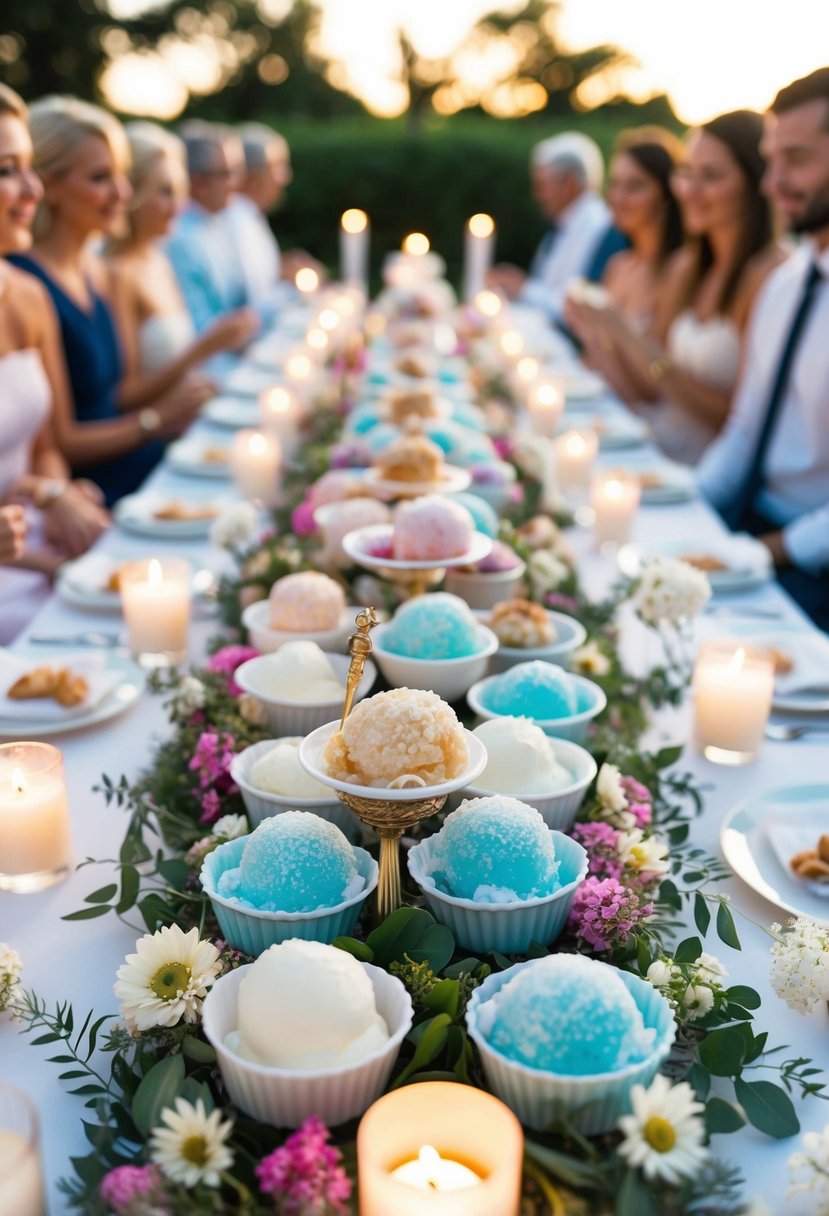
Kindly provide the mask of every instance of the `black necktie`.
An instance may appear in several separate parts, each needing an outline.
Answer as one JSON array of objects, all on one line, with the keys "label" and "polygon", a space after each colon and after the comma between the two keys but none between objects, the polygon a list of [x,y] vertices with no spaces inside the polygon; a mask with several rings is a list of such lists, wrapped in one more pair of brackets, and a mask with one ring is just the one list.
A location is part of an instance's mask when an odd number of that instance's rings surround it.
[{"label": "black necktie", "polygon": [[763,483],[763,473],[766,456],[785,395],[795,354],[815,297],[816,288],[822,277],[819,267],[813,262],[804,284],[800,301],[791,323],[778,365],[753,453],[746,466],[742,481],[729,504],[724,507],[721,513],[724,520],[732,530],[738,529],[747,513],[753,507],[755,498]]}]

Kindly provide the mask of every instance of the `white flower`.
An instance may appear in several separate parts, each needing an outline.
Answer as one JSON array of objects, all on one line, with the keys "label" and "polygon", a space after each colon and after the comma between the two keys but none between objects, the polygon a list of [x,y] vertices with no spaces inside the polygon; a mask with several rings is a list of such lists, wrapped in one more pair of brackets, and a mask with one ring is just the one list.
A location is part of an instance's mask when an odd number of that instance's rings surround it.
[{"label": "white flower", "polygon": [[657,1074],[649,1088],[636,1084],[631,1091],[632,1114],[620,1117],[618,1125],[624,1136],[618,1152],[633,1166],[640,1167],[648,1180],[662,1179],[673,1186],[692,1176],[707,1156],[708,1150],[703,1146],[704,1125],[698,1114],[704,1110],[704,1105],[696,1100],[691,1086],[683,1081],[673,1087],[665,1076]]},{"label": "white flower", "polygon": [[204,684],[197,677],[187,675],[181,679],[174,692],[172,702],[173,712],[180,717],[187,717],[204,707],[206,700],[206,690]]},{"label": "white flower", "polygon": [[683,561],[655,556],[646,565],[632,599],[634,609],[642,620],[651,625],[661,624],[676,625],[696,617],[710,597],[711,591],[709,582],[705,574]]},{"label": "white flower", "polygon": [[719,959],[703,951],[693,965],[692,970],[695,983],[705,983],[713,987],[721,987],[720,980],[727,978],[728,972]]},{"label": "white flower", "polygon": [[640,873],[658,875],[667,873],[669,869],[668,848],[665,842],[657,836],[645,836],[640,829],[634,828],[620,833],[618,841],[618,853],[623,865]]},{"label": "white flower", "polygon": [[689,984],[686,988],[682,998],[682,1004],[687,1013],[688,1020],[693,1021],[704,1017],[714,1007],[714,994],[711,988],[704,984]]},{"label": "white flower", "polygon": [[527,566],[527,572],[536,595],[543,595],[556,589],[568,579],[570,571],[567,564],[549,550],[538,550],[529,556]]},{"label": "white flower", "polygon": [[611,666],[610,661],[594,639],[572,652],[570,659],[570,669],[579,674],[596,676],[600,677],[608,674]]},{"label": "white flower", "polygon": [[213,545],[230,550],[242,545],[253,537],[257,529],[259,518],[256,508],[249,502],[232,503],[215,519],[210,531],[210,540]]},{"label": "white flower", "polygon": [[528,476],[540,481],[544,479],[546,464],[546,454],[544,445],[538,442],[537,438],[526,436],[518,436],[512,446],[511,457],[514,464]]},{"label": "white flower", "polygon": [[216,1109],[207,1114],[201,1097],[194,1105],[178,1096],[174,1110],[168,1107],[161,1114],[161,1125],[154,1127],[150,1141],[150,1158],[168,1178],[189,1188],[201,1183],[211,1187],[219,1187],[221,1172],[228,1170],[233,1162],[233,1155],[225,1143],[232,1130],[232,1122],[222,1122],[220,1110]]},{"label": "white flower", "polygon": [[647,980],[655,987],[661,990],[669,987],[673,980],[677,970],[669,961],[660,959],[652,963],[648,969],[646,976]]},{"label": "white flower", "polygon": [[788,1190],[789,1197],[799,1193],[814,1192],[815,1202],[820,1205],[814,1208],[815,1216],[824,1216],[829,1210],[829,1125],[819,1133],[810,1132],[803,1135],[802,1144],[806,1151],[793,1154],[788,1159],[789,1172],[793,1175],[804,1170],[807,1175],[801,1179],[793,1178]]},{"label": "white flower", "polygon": [[0,942],[0,1012],[10,1007],[14,1002],[18,995],[20,988],[19,982],[22,971],[22,961],[18,952],[4,942]]},{"label": "white flower", "polygon": [[617,812],[626,810],[628,804],[627,798],[621,783],[621,773],[618,767],[608,763],[604,763],[599,771],[597,782],[597,795],[604,808]]},{"label": "white flower", "polygon": [[245,835],[249,832],[249,826],[246,817],[240,814],[231,814],[223,816],[216,821],[212,829],[212,835],[227,840],[232,840]]},{"label": "white flower", "polygon": [[253,725],[264,726],[267,722],[267,714],[264,705],[257,697],[249,693],[242,693],[238,699],[238,711],[243,720]]},{"label": "white flower", "polygon": [[114,992],[120,1003],[121,1013],[128,1027],[136,1033],[158,1026],[173,1027],[183,1020],[189,1023],[196,1022],[204,996],[222,969],[218,951],[209,941],[199,941],[198,929],[194,927],[186,935],[177,924],[143,936],[136,944],[137,953],[128,955],[124,963],[118,970]]},{"label": "white flower", "polygon": [[[806,1014],[829,999],[829,930],[820,927],[806,918],[798,918],[790,921],[785,932],[772,944],[770,980],[775,991],[794,1011]],[[780,933],[781,925],[774,924],[770,927],[773,933]]]}]

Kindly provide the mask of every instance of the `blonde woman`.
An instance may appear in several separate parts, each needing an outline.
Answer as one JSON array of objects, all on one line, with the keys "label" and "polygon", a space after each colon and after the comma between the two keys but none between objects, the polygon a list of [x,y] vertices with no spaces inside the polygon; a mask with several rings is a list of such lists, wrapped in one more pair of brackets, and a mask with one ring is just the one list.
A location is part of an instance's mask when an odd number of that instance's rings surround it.
[{"label": "blonde woman", "polygon": [[120,226],[130,196],[128,146],[120,123],[99,107],[68,97],[48,97],[34,104],[29,113],[35,170],[44,185],[34,218],[34,245],[30,252],[9,259],[44,285],[56,311],[70,390],[54,392],[53,428],[57,443],[76,475],[95,481],[109,503],[137,488],[162,455],[161,439],[181,432],[193,418],[207,395],[206,386],[183,384],[166,393],[147,379],[130,387],[124,384],[124,362],[110,303],[109,276],[104,262],[90,251],[90,239],[96,235],[111,236]]},{"label": "blonde woman", "polygon": [[233,350],[246,343],[257,327],[256,318],[243,309],[217,319],[198,338],[170,262],[158,243],[167,236],[189,192],[183,141],[154,123],[138,122],[125,126],[131,157],[130,180],[133,194],[126,211],[126,234],[111,244],[108,259],[112,275],[113,303],[124,354],[127,385],[142,373],[157,372],[153,385],[158,392],[172,387],[207,358],[219,352]]}]

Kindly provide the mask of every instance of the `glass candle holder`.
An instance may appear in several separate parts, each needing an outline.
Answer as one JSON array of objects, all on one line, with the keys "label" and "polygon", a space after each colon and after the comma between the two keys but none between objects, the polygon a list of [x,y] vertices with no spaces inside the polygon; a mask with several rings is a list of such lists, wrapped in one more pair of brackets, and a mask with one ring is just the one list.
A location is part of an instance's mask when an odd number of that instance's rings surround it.
[{"label": "glass candle holder", "polygon": [[537,435],[550,438],[555,435],[564,410],[565,401],[561,379],[544,377],[538,380],[530,387],[527,398],[527,411],[532,432]]},{"label": "glass candle holder", "polygon": [[153,558],[148,560],[125,563],[121,568],[120,589],[122,608],[127,630],[131,652],[138,662],[147,667],[166,667],[182,663],[187,656],[192,584],[190,564],[185,559]]},{"label": "glass candle holder", "polygon": [[35,1108],[23,1093],[9,1085],[0,1082],[0,1212],[15,1216],[46,1216],[46,1211],[39,1146],[39,1125]]},{"label": "glass candle holder", "polygon": [[276,505],[279,496],[282,459],[282,449],[280,441],[275,433],[244,429],[237,432],[233,439],[230,456],[230,468],[234,484],[244,498],[268,506]]},{"label": "glass candle holder", "polygon": [[590,503],[593,513],[593,533],[595,546],[602,552],[612,552],[621,545],[629,541],[633,523],[639,506],[641,492],[639,480],[620,470],[604,470],[594,476],[591,489]]},{"label": "glass candle holder", "polygon": [[555,472],[558,489],[570,503],[582,503],[587,499],[594,464],[598,449],[598,437],[595,431],[571,429],[563,433],[555,442]]},{"label": "glass candle holder", "polygon": [[753,650],[736,640],[721,639],[710,642],[701,648],[695,667],[692,688],[694,704],[694,730],[697,747],[709,761],[730,766],[747,764],[754,760],[761,745],[771,706],[774,682],[773,660],[767,651]]},{"label": "glass candle holder", "polygon": [[[15,742],[0,745],[0,890],[25,893],[41,890],[65,878],[69,872],[71,856],[70,823],[62,754],[55,746],[42,742]],[[0,1202],[0,1211],[7,1211]]]}]

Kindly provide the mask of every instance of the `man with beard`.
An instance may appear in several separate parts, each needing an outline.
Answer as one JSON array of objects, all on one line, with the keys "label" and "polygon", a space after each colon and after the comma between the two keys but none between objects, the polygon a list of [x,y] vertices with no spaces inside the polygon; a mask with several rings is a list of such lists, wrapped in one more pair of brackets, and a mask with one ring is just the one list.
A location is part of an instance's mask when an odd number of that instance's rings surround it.
[{"label": "man with beard", "polygon": [[767,167],[764,185],[792,231],[801,238],[798,248],[769,278],[757,302],[750,325],[744,368],[726,428],[703,456],[698,475],[701,490],[733,530],[749,531],[768,546],[780,582],[820,627],[829,630],[829,66],[800,79],[778,92],[768,117],[764,145]]}]

